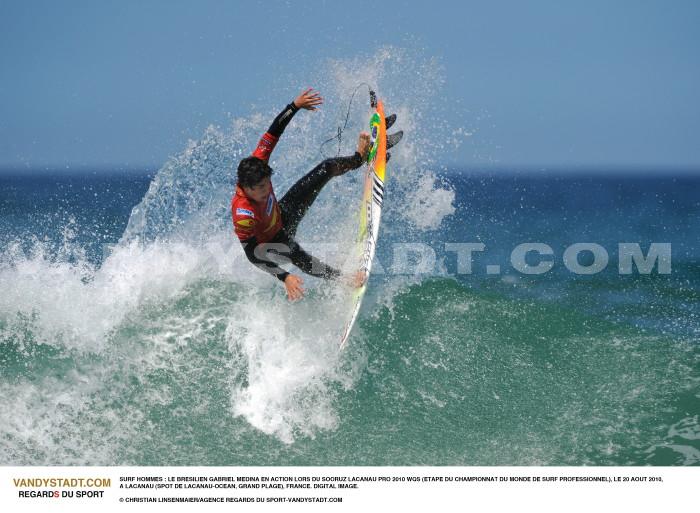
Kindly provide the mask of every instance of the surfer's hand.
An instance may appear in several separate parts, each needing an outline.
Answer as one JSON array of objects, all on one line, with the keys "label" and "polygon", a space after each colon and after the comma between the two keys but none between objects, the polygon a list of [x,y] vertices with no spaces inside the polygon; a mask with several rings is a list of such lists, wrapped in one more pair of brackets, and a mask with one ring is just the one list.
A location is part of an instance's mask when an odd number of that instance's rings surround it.
[{"label": "surfer's hand", "polygon": [[315,91],[311,88],[309,88],[302,92],[293,102],[297,108],[302,108],[308,110],[316,110],[317,106],[323,103],[323,100],[319,93]]},{"label": "surfer's hand", "polygon": [[370,146],[370,133],[364,131],[359,134],[358,142],[357,151],[361,156],[363,160],[366,160],[369,152]]},{"label": "surfer's hand", "polygon": [[302,287],[303,283],[303,280],[295,275],[289,274],[284,281],[284,285],[287,293],[288,299],[291,301],[295,301],[301,299],[303,296],[305,291]]},{"label": "surfer's hand", "polygon": [[365,284],[366,280],[366,273],[362,271],[358,271],[354,273],[343,277],[343,282],[348,286],[352,288],[357,288],[361,287]]}]

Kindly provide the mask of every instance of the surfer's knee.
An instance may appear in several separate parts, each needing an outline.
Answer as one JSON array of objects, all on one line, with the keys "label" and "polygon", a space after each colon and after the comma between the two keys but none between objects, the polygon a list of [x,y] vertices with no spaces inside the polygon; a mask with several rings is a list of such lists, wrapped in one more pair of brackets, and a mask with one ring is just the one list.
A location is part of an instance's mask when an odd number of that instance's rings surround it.
[{"label": "surfer's knee", "polygon": [[322,161],[315,169],[323,178],[329,178],[337,176],[340,174],[335,163],[335,158],[329,158]]},{"label": "surfer's knee", "polygon": [[358,166],[354,161],[357,154],[356,152],[355,156],[349,157],[339,157],[326,159],[321,164],[323,167],[327,176],[332,177],[343,175],[349,170],[357,168]]}]

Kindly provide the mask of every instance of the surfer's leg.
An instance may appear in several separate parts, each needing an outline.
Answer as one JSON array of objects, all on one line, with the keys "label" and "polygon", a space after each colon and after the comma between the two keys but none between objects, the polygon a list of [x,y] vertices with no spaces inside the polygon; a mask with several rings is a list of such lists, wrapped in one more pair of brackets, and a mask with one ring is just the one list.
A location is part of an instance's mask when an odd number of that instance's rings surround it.
[{"label": "surfer's leg", "polygon": [[305,251],[293,238],[289,242],[290,251],[287,255],[295,266],[305,273],[317,277],[328,279],[334,279],[340,276],[341,272],[325,264]]},{"label": "surfer's leg", "polygon": [[362,163],[362,159],[358,153],[350,157],[339,157],[325,160],[314,168],[291,187],[279,202],[286,230],[293,238],[299,223],[322,189],[334,176],[338,176],[351,169],[359,167]]}]

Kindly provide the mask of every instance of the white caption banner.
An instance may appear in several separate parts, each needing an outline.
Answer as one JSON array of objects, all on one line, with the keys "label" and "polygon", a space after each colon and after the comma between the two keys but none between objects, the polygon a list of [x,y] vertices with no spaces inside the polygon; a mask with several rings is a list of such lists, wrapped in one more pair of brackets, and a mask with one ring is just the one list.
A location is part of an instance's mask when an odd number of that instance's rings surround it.
[{"label": "white caption banner", "polygon": [[91,512],[105,508],[111,511],[172,511],[235,508],[240,511],[307,511],[311,507],[318,511],[389,511],[426,509],[441,511],[472,511],[493,510],[589,512],[593,509],[636,511],[673,511],[696,501],[696,487],[700,480],[700,467],[683,468],[679,467],[0,467],[0,510],[17,512],[38,512],[55,511]]}]

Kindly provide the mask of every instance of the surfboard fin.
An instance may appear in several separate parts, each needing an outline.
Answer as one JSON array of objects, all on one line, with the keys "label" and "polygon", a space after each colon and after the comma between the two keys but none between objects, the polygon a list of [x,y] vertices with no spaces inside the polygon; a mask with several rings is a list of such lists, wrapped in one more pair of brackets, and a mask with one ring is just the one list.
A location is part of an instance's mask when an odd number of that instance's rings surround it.
[{"label": "surfboard fin", "polygon": [[391,153],[387,152],[386,154],[385,163],[388,163],[391,157]]},{"label": "surfboard fin", "polygon": [[393,134],[387,134],[387,147],[386,145],[387,150],[391,148],[397,144],[402,139],[403,135],[403,131],[399,131]]},{"label": "surfboard fin", "polygon": [[396,114],[392,114],[386,117],[385,118],[385,123],[386,129],[388,129],[393,125],[396,120]]}]

